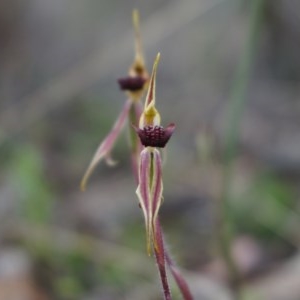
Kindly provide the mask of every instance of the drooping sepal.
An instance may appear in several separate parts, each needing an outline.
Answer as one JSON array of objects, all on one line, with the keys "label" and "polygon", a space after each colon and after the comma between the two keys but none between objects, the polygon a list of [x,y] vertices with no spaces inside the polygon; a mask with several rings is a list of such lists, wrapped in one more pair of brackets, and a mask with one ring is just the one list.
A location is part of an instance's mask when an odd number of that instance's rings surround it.
[{"label": "drooping sepal", "polygon": [[144,214],[146,228],[147,242],[147,251],[150,256],[151,250],[152,245],[156,247],[155,231],[156,221],[158,214],[162,201],[162,194],[163,190],[162,175],[160,154],[158,150],[156,149],[145,148],[141,153],[140,158],[139,181],[139,185],[136,191],[139,199],[140,204]]},{"label": "drooping sepal", "polygon": [[145,149],[141,152],[140,157],[139,180],[139,184],[136,192],[139,199],[139,202],[144,214],[146,230],[147,252],[149,256],[151,253],[152,229],[152,204],[150,191],[151,189],[151,156],[151,152],[147,149]]},{"label": "drooping sepal", "polygon": [[152,220],[153,240],[154,248],[158,249],[157,233],[157,228],[156,228],[158,217],[159,210],[163,201],[163,192],[162,169],[162,163],[160,153],[157,149],[154,149],[152,155],[152,168],[151,173],[152,177],[151,188],[152,212],[153,218],[152,216]]},{"label": "drooping sepal", "polygon": [[85,190],[87,182],[90,176],[99,162],[104,158],[108,164],[113,166],[114,162],[111,157],[111,150],[115,143],[120,133],[124,127],[125,122],[129,113],[130,108],[132,104],[132,100],[127,100],[124,106],[111,131],[99,146],[88,168],[84,175],[80,185],[81,190]]}]

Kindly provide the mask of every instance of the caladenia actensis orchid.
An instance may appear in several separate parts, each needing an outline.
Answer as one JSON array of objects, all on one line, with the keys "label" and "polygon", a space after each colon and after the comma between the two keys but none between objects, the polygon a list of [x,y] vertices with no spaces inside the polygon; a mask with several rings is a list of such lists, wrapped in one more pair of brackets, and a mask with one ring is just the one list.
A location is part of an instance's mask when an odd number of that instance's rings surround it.
[{"label": "caladenia actensis orchid", "polygon": [[150,80],[148,92],[146,97],[144,110],[141,115],[139,123],[139,127],[133,126],[137,133],[143,146],[145,147],[140,154],[138,187],[136,192],[138,196],[140,205],[144,213],[147,238],[147,251],[150,256],[151,252],[151,247],[153,246],[154,250],[158,250],[158,244],[156,236],[156,222],[162,201],[163,184],[162,179],[162,163],[159,148],[164,148],[175,128],[174,124],[170,124],[165,130],[160,124],[160,116],[155,106],[155,86],[157,65],[161,54],[158,54],[153,66],[153,71]]},{"label": "caladenia actensis orchid", "polygon": [[137,133],[144,148],[140,153],[138,185],[136,192],[139,199],[139,203],[143,211],[145,221],[147,241],[147,251],[150,256],[153,248],[159,271],[163,289],[163,293],[166,300],[171,299],[171,294],[168,282],[166,270],[166,265],[168,265],[183,296],[187,300],[193,299],[187,284],[172,260],[165,246],[159,219],[159,210],[162,203],[163,197],[162,162],[160,149],[165,147],[176,126],[172,123],[165,128],[161,127],[161,118],[159,113],[155,106],[156,76],[157,67],[160,57],[158,53],[154,63],[144,107],[144,109],[141,115],[138,127],[133,124],[133,127]]},{"label": "caladenia actensis orchid", "polygon": [[[85,190],[88,179],[99,162],[103,159],[105,159],[108,165],[114,165],[115,161],[111,157],[111,152],[113,147],[127,120],[129,119],[129,124],[137,124],[142,110],[141,98],[147,89],[149,76],[145,66],[145,62],[142,50],[139,23],[139,15],[137,10],[133,10],[133,23],[135,34],[135,58],[133,63],[129,69],[128,76],[123,78],[119,78],[118,81],[120,89],[125,91],[128,98],[125,103],[122,110],[115,123],[112,129],[106,137],[101,143],[96,151],[92,160],[85,173],[81,182],[81,190]],[[137,158],[141,149],[141,145],[135,134],[133,129],[130,125],[130,137],[132,161],[133,169],[136,180],[137,180]]]},{"label": "caladenia actensis orchid", "polygon": [[[160,124],[160,116],[155,106],[155,90],[157,65],[159,60],[159,53],[154,63],[150,80],[145,66],[145,62],[142,50],[139,26],[139,17],[138,13],[135,9],[133,12],[133,23],[135,31],[135,59],[129,70],[128,76],[118,80],[120,88],[125,91],[128,97],[119,116],[110,132],[100,145],[97,150],[81,182],[81,189],[85,190],[87,181],[98,163],[104,158],[109,165],[115,164],[111,157],[111,151],[127,120],[129,124],[132,169],[138,186],[137,193],[139,198],[139,202],[145,217],[147,241],[147,249],[149,256],[154,251],[159,271],[164,292],[165,299],[170,300],[171,296],[167,278],[166,265],[167,264],[184,299],[189,300],[193,299],[187,284],[173,260],[165,247],[161,228],[158,216],[163,197],[162,166],[160,148],[164,148],[175,128],[174,124],[170,124],[165,130]],[[142,107],[141,98],[148,88],[144,109],[143,111]]]}]

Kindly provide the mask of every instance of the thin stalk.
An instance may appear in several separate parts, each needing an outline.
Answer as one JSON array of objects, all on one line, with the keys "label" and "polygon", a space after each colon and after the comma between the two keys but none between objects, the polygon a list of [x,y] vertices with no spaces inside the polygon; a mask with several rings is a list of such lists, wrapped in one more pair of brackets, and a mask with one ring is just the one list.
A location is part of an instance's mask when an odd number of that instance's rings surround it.
[{"label": "thin stalk", "polygon": [[221,254],[228,268],[231,283],[235,284],[235,299],[240,299],[240,280],[237,268],[231,253],[231,245],[233,237],[234,226],[231,218],[230,201],[230,191],[232,183],[233,166],[233,162],[237,151],[238,137],[241,120],[246,100],[245,95],[251,72],[251,67],[253,63],[255,56],[259,34],[263,17],[264,6],[265,0],[252,0],[250,3],[250,19],[248,33],[245,47],[240,59],[233,85],[232,92],[229,103],[229,107],[228,126],[225,137],[225,158],[223,174],[223,183],[220,200],[221,199],[219,215],[219,243]]},{"label": "thin stalk", "polygon": [[[154,249],[154,251],[158,268],[161,279],[164,295],[165,299],[171,299],[171,296],[167,276],[165,266],[167,264],[176,283],[182,295],[184,300],[193,300],[193,297],[188,286],[188,285],[170,254],[168,248],[165,247],[165,241],[163,235],[162,229],[158,218],[157,217],[156,225],[158,245],[158,248]],[[132,169],[137,183],[138,185],[138,165],[136,153],[137,149],[142,147],[139,140],[135,138],[136,134],[134,131],[134,135],[130,133],[130,138],[132,154]],[[134,124],[137,114],[133,105],[129,115],[130,123]],[[130,126],[130,130],[132,130],[132,126]]]},{"label": "thin stalk", "polygon": [[193,300],[193,297],[191,293],[188,285],[186,281],[182,275],[176,264],[172,258],[168,250],[169,249],[165,247],[165,241],[163,237],[163,234],[159,219],[157,219],[157,223],[156,227],[162,239],[163,245],[164,243],[165,259],[167,264],[178,287],[182,295],[184,300]]},{"label": "thin stalk", "polygon": [[155,235],[156,237],[156,244],[154,247],[154,251],[158,268],[161,279],[162,286],[163,290],[163,293],[165,300],[172,300],[172,298],[169,286],[168,281],[165,264],[166,260],[165,254],[166,254],[164,246],[164,243],[161,228],[158,220],[157,218],[156,225],[156,231]]},{"label": "thin stalk", "polygon": [[[140,117],[141,113],[141,108],[140,103],[135,103],[131,108],[129,115],[130,125],[130,140],[131,152],[132,168],[136,182],[139,184],[138,168],[139,154],[142,148],[140,141],[137,136],[131,125],[132,124],[136,126],[138,125],[138,121]],[[163,290],[164,300],[172,300],[172,298],[170,290],[166,271],[166,267],[164,243],[160,226],[158,226],[156,238],[157,244],[156,242],[156,247],[153,247],[159,273]],[[153,173],[153,154],[151,154],[151,167],[150,172]],[[152,179],[153,175],[150,175],[151,180]],[[152,183],[151,181],[150,185],[151,187]]]}]

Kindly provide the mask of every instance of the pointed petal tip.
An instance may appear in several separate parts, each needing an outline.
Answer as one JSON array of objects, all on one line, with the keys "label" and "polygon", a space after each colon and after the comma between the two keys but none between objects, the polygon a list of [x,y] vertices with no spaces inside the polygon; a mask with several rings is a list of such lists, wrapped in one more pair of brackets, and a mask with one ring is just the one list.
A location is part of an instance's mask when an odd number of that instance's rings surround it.
[{"label": "pointed petal tip", "polygon": [[139,28],[139,11],[137,9],[133,9],[132,15],[132,19],[135,30],[137,28]]},{"label": "pointed petal tip", "polygon": [[101,159],[101,157],[99,160],[95,162],[96,161],[92,161],[90,164],[83,177],[80,184],[80,189],[83,193],[86,189],[86,188],[88,181],[96,166]]},{"label": "pointed petal tip", "polygon": [[166,127],[172,129],[174,130],[175,128],[175,123],[171,123]]},{"label": "pointed petal tip", "polygon": [[161,52],[158,52],[154,62],[154,66],[157,67],[157,65],[160,59],[161,54],[159,53]]},{"label": "pointed petal tip", "polygon": [[175,129],[175,124],[174,123],[170,123],[165,129],[166,134],[170,136],[172,135]]},{"label": "pointed petal tip", "polygon": [[160,58],[160,54],[159,51],[154,61],[151,75],[150,77],[148,90],[145,103],[145,110],[150,104],[155,105],[155,84],[156,78],[157,68]]},{"label": "pointed petal tip", "polygon": [[102,156],[96,157],[97,159],[94,157],[87,169],[81,181],[80,185],[80,189],[81,191],[85,191],[86,189],[87,183],[94,170],[97,165],[101,160],[103,157],[103,155],[100,155]]},{"label": "pointed petal tip", "polygon": [[160,52],[158,52],[155,59],[153,64],[153,68],[151,76],[151,80],[155,80],[157,68],[158,64],[160,60]]},{"label": "pointed petal tip", "polygon": [[80,183],[80,188],[81,192],[84,192],[86,189],[87,184],[88,176],[85,174]]}]

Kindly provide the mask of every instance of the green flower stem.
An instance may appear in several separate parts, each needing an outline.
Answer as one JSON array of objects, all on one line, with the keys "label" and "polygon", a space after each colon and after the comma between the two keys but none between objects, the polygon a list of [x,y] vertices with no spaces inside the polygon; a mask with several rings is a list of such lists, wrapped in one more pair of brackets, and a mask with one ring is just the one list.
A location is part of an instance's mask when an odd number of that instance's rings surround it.
[{"label": "green flower stem", "polygon": [[228,269],[231,282],[236,285],[236,299],[240,299],[240,295],[239,274],[231,253],[231,245],[234,229],[234,225],[231,219],[230,200],[230,190],[232,182],[233,162],[236,154],[240,124],[246,100],[245,96],[248,83],[251,72],[251,68],[255,56],[259,34],[263,17],[264,6],[265,0],[252,0],[250,3],[250,18],[248,35],[244,51],[242,54],[237,70],[235,79],[234,79],[232,92],[229,103],[229,107],[228,126],[225,137],[225,158],[223,178],[223,184],[221,194],[221,199],[219,215],[219,236],[220,250]]}]

